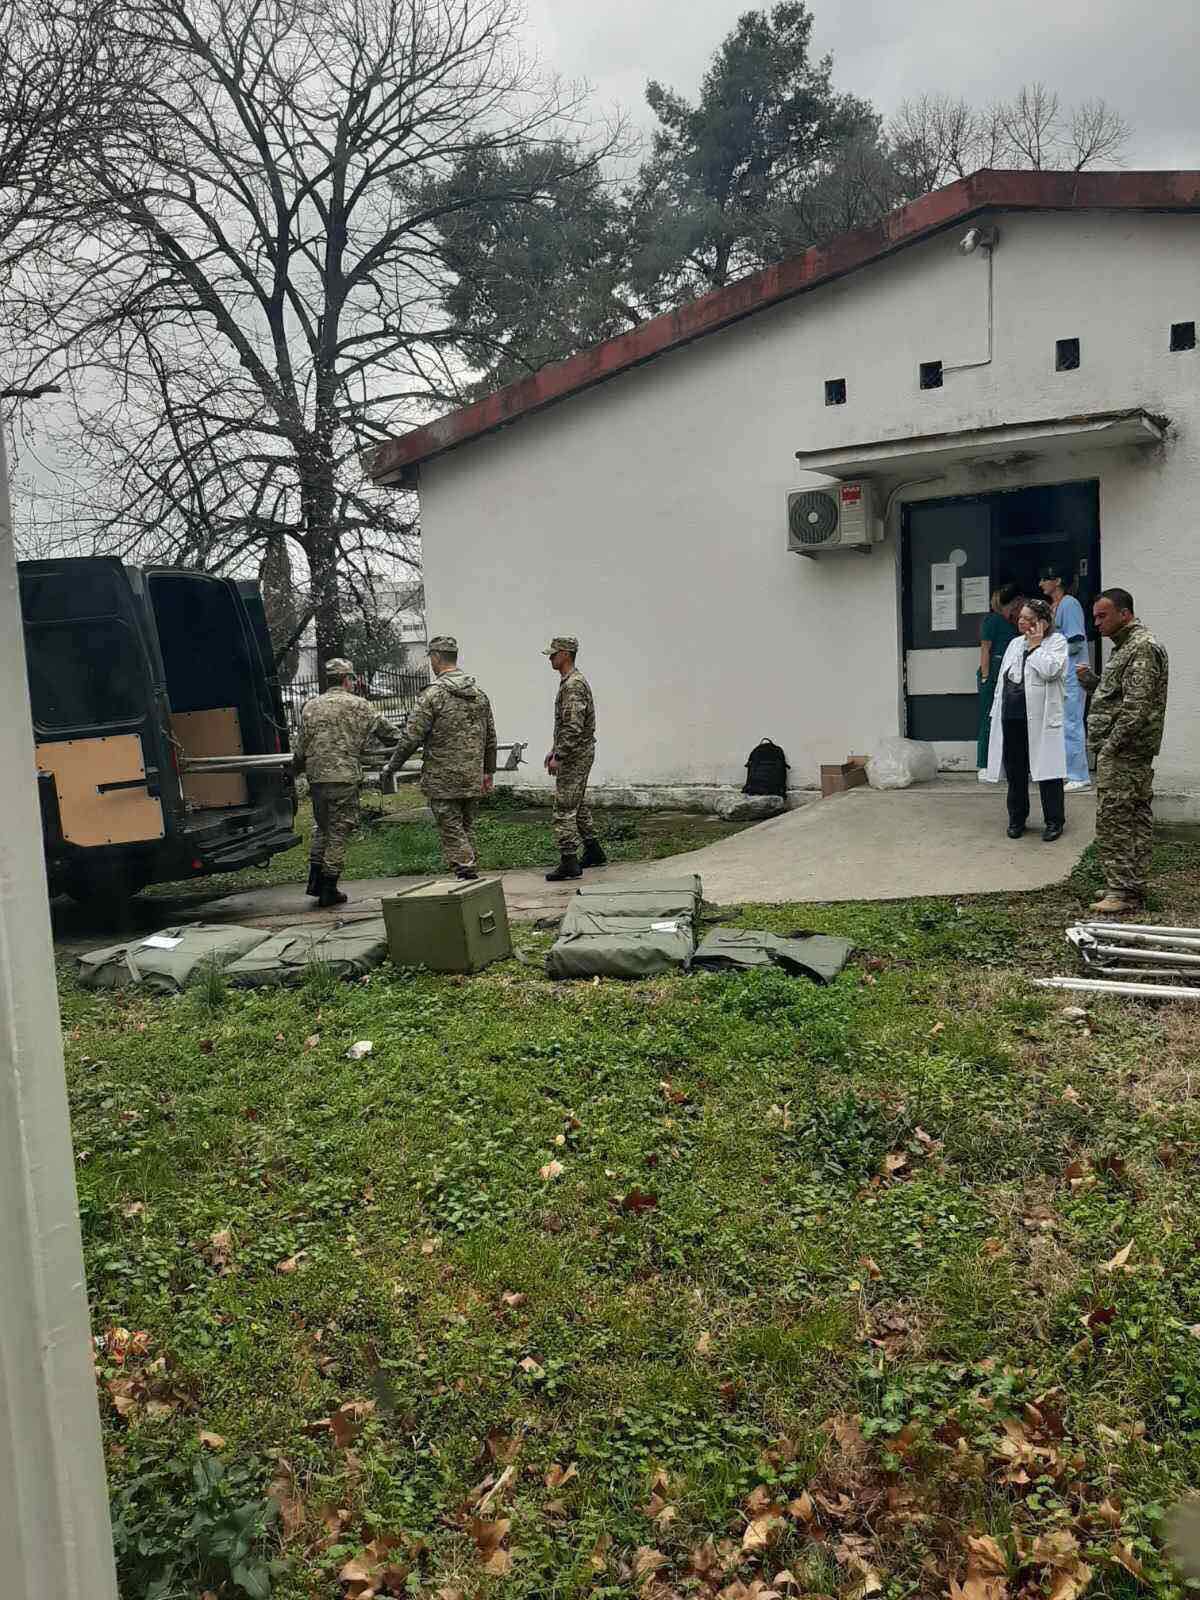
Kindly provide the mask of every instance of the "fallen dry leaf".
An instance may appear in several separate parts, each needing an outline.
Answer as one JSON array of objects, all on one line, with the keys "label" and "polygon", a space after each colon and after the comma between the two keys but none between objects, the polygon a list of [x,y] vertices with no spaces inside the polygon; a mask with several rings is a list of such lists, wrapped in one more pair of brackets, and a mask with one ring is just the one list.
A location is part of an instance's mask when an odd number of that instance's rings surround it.
[{"label": "fallen dry leaf", "polygon": [[315,1048],[320,1041],[320,1033],[313,1033],[304,1040],[304,1049],[309,1050]]},{"label": "fallen dry leaf", "polygon": [[122,1209],[122,1215],[126,1218],[131,1219],[141,1215],[145,1212],[146,1208],[143,1202],[137,1201],[126,1205]]},{"label": "fallen dry leaf", "polygon": [[518,1364],[521,1370],[532,1376],[544,1376],[545,1370],[539,1362],[531,1356],[527,1356],[521,1360]]},{"label": "fallen dry leaf", "polygon": [[525,1304],[528,1296],[521,1292],[504,1292],[500,1297],[503,1305],[511,1309],[515,1309]]},{"label": "fallen dry leaf", "polygon": [[806,1524],[812,1523],[816,1517],[816,1509],[813,1501],[808,1491],[804,1490],[801,1494],[790,1501],[786,1508],[788,1514],[797,1520]]},{"label": "fallen dry leaf", "polygon": [[870,1257],[864,1256],[858,1259],[858,1266],[864,1270],[871,1281],[879,1281],[882,1277],[882,1273],[877,1263]]},{"label": "fallen dry leaf", "polygon": [[1113,1559],[1136,1579],[1142,1582],[1145,1578],[1145,1571],[1143,1565],[1134,1554],[1131,1544],[1127,1542],[1117,1542],[1113,1548]]},{"label": "fallen dry leaf", "polygon": [[373,1050],[373,1042],[369,1040],[360,1040],[352,1044],[345,1052],[345,1058],[356,1062],[371,1054]]},{"label": "fallen dry leaf", "polygon": [[512,1560],[511,1553],[503,1546],[511,1527],[511,1519],[505,1518],[487,1521],[479,1517],[471,1517],[469,1525],[469,1532],[476,1545],[483,1562],[483,1570],[493,1575],[502,1576],[511,1570]]},{"label": "fallen dry leaf", "polygon": [[751,1553],[765,1550],[772,1544],[777,1542],[785,1526],[783,1516],[776,1514],[764,1514],[753,1519],[744,1530],[742,1541],[743,1552]]},{"label": "fallen dry leaf", "polygon": [[619,1208],[634,1215],[657,1207],[659,1202],[657,1193],[644,1191],[635,1186],[618,1200]]},{"label": "fallen dry leaf", "polygon": [[1081,1102],[1081,1097],[1077,1091],[1069,1084],[1063,1091],[1060,1098],[1064,1101],[1074,1104]]},{"label": "fallen dry leaf", "polygon": [[306,1249],[302,1249],[292,1256],[278,1263],[275,1269],[277,1273],[288,1275],[295,1272],[309,1253]]},{"label": "fallen dry leaf", "polygon": [[208,1448],[215,1450],[224,1449],[226,1442],[225,1438],[213,1432],[201,1431],[198,1435],[199,1442]]},{"label": "fallen dry leaf", "polygon": [[607,1555],[612,1543],[612,1536],[607,1533],[601,1533],[598,1537],[588,1562],[594,1571],[603,1572],[607,1569]]},{"label": "fallen dry leaf", "polygon": [[552,1181],[562,1175],[565,1169],[562,1163],[554,1159],[539,1169],[539,1177],[545,1182]]},{"label": "fallen dry leaf", "polygon": [[361,1430],[362,1422],[376,1411],[376,1404],[375,1400],[357,1399],[346,1402],[332,1413],[327,1420],[338,1448],[347,1449]]},{"label": "fallen dry leaf", "polygon": [[883,1169],[886,1175],[892,1175],[901,1170],[908,1165],[909,1159],[907,1153],[903,1151],[892,1151],[885,1155],[883,1161]]},{"label": "fallen dry leaf", "polygon": [[639,1581],[659,1571],[668,1564],[668,1557],[659,1550],[643,1546],[635,1550],[633,1566],[633,1577]]},{"label": "fallen dry leaf", "polygon": [[544,1474],[543,1480],[546,1488],[552,1491],[558,1490],[573,1479],[578,1478],[578,1471],[577,1464],[572,1463],[565,1468],[556,1462],[552,1462]]},{"label": "fallen dry leaf", "polygon": [[203,1253],[211,1266],[221,1275],[229,1275],[232,1271],[231,1261],[233,1246],[231,1229],[226,1228],[213,1233]]},{"label": "fallen dry leaf", "polygon": [[1023,1225],[1032,1232],[1052,1232],[1057,1220],[1053,1212],[1044,1205],[1037,1205],[1029,1208],[1022,1217]]},{"label": "fallen dry leaf", "polygon": [[485,1452],[493,1461],[502,1466],[512,1463],[520,1453],[524,1442],[520,1436],[507,1436],[496,1433],[488,1434],[485,1444]]},{"label": "fallen dry leaf", "polygon": [[1133,1248],[1132,1240],[1124,1246],[1108,1261],[1101,1265],[1100,1270],[1107,1273],[1119,1271],[1124,1268]]},{"label": "fallen dry leaf", "polygon": [[268,1495],[278,1506],[280,1523],[285,1541],[292,1539],[302,1530],[305,1522],[305,1513],[303,1504],[298,1497],[294,1475],[289,1464],[284,1460],[280,1460],[274,1477],[268,1489]]},{"label": "fallen dry leaf", "polygon": [[710,1333],[706,1331],[701,1333],[694,1346],[695,1353],[703,1358],[710,1356],[712,1352],[712,1342]]}]

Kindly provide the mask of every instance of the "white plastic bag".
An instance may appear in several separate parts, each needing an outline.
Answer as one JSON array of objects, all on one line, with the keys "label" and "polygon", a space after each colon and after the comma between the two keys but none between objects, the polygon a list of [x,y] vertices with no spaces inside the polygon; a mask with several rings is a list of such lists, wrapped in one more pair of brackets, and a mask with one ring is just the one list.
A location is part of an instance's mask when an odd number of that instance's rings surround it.
[{"label": "white plastic bag", "polygon": [[905,788],[917,783],[933,781],[937,775],[937,757],[932,743],[899,737],[893,737],[883,741],[869,757],[865,766],[870,786],[881,789]]}]

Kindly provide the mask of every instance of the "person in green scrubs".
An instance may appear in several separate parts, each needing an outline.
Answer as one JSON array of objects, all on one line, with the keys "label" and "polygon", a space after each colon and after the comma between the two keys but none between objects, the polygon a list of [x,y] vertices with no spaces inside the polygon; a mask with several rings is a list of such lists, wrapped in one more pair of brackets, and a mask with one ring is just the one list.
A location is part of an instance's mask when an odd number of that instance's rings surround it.
[{"label": "person in green scrubs", "polygon": [[1002,660],[1009,643],[1019,635],[1015,620],[1020,611],[1023,598],[1016,584],[1006,583],[992,593],[990,610],[981,627],[980,660],[977,676],[979,714],[977,745],[977,763],[981,782],[987,765],[992,706]]}]

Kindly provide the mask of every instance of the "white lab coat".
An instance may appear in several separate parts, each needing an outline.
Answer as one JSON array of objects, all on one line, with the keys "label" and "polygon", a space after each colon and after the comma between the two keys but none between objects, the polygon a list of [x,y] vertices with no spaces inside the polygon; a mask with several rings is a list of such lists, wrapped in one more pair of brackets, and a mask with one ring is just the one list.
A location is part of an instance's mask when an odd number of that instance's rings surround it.
[{"label": "white lab coat", "polygon": [[[1031,778],[1034,783],[1067,776],[1064,728],[1065,687],[1069,661],[1067,641],[1062,632],[1053,632],[1026,658],[1024,675],[1030,757]],[[1023,634],[1010,643],[1004,655],[992,707],[986,780],[999,783],[1003,775],[1003,742],[1002,721],[1003,683],[1011,668],[1015,680],[1026,645]]]}]

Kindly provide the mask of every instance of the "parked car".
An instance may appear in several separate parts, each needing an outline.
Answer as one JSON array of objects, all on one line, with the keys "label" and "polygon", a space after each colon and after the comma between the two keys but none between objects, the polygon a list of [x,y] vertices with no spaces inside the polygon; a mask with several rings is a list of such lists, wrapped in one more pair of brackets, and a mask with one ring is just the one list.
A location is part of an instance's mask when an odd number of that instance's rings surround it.
[{"label": "parked car", "polygon": [[[137,568],[114,558],[64,558],[18,564],[49,887],[83,901],[123,899],[151,882],[171,881],[258,865],[296,844],[294,783],[287,762],[263,763],[261,757],[287,754],[288,732],[259,585],[165,567]],[[189,757],[260,758],[218,773],[187,770]]]}]

